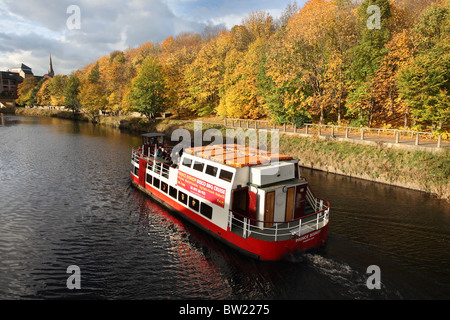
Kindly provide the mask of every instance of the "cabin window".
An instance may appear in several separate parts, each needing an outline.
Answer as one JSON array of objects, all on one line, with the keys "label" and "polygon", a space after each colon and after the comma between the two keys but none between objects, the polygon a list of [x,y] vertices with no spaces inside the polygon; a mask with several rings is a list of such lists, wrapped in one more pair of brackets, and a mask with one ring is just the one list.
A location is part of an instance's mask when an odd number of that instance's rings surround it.
[{"label": "cabin window", "polygon": [[207,167],[205,173],[214,177],[218,176],[217,175],[218,168],[213,166],[207,165]]},{"label": "cabin window", "polygon": [[153,186],[159,189],[160,184],[160,180],[156,178],[154,178],[153,181]]},{"label": "cabin window", "polygon": [[213,208],[210,206],[204,203],[201,204],[200,212],[201,214],[210,219],[212,219]]},{"label": "cabin window", "polygon": [[198,200],[192,197],[189,197],[189,207],[194,210],[197,211],[199,211],[200,203]]},{"label": "cabin window", "polygon": [[231,182],[233,177],[233,173],[222,169],[220,173],[219,178],[225,181],[230,182]]},{"label": "cabin window", "polygon": [[188,198],[186,194],[180,191],[179,190],[178,196],[178,200],[186,205],[187,205]]},{"label": "cabin window", "polygon": [[199,162],[195,162],[193,168],[195,170],[200,171],[198,172],[203,172],[204,167],[204,163]]},{"label": "cabin window", "polygon": [[175,199],[177,198],[177,189],[171,186],[170,185],[169,192],[170,196]]},{"label": "cabin window", "polygon": [[133,168],[135,169],[134,172],[135,175],[138,176],[139,176],[139,168],[137,167]]},{"label": "cabin window", "polygon": [[182,165],[190,168],[192,164],[192,160],[188,158],[184,158],[183,161]]},{"label": "cabin window", "polygon": [[152,176],[148,174],[146,176],[147,180],[146,180],[148,184],[152,184]]},{"label": "cabin window", "polygon": [[161,182],[161,188],[160,188],[163,192],[168,193],[168,184],[163,182]]}]

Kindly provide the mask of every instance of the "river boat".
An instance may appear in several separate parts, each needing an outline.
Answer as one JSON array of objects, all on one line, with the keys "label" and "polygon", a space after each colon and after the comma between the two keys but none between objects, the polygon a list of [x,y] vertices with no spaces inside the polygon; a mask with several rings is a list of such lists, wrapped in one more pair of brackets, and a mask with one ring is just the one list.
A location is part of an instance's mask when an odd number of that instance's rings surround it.
[{"label": "river boat", "polygon": [[143,134],[143,144],[132,149],[130,174],[133,185],[210,234],[236,249],[256,259],[270,261],[275,261],[290,257],[299,252],[304,252],[324,246],[327,240],[330,209],[330,203],[315,196],[307,180],[301,176],[298,161],[287,155],[277,154],[235,144],[214,145],[188,148],[179,153],[178,158],[171,156],[172,148],[164,144],[165,136],[159,133]]}]

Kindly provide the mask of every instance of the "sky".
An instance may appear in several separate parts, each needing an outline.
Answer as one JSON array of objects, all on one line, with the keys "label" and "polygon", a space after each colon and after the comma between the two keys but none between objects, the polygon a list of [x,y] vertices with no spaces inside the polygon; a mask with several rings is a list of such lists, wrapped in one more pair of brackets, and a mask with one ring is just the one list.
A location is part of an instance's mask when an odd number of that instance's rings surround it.
[{"label": "sky", "polygon": [[[54,70],[56,74],[68,74],[83,67],[116,50],[124,50],[128,48],[135,48],[146,42],[160,43],[166,38],[184,32],[202,32],[206,26],[225,26],[230,29],[235,25],[241,24],[242,19],[253,11],[262,10],[270,13],[276,19],[293,0],[220,0],[216,1],[198,0],[0,0],[0,71],[11,69],[22,63],[32,68],[34,74],[40,76],[48,72],[49,56],[52,56]],[[306,0],[296,0],[298,6],[303,6]]]}]

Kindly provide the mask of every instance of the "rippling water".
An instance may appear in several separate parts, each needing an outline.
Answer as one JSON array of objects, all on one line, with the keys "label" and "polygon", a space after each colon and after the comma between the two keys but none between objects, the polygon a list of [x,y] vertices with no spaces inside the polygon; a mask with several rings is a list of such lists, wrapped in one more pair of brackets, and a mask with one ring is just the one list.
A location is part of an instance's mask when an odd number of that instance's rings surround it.
[{"label": "rippling water", "polygon": [[[329,241],[324,249],[295,257],[292,261],[271,263],[254,261],[223,245],[158,205],[130,185],[128,172],[132,147],[141,143],[140,137],[113,129],[51,118],[0,117],[0,299],[48,299],[71,298],[118,299],[448,299],[450,278],[449,248],[450,238],[450,205],[421,193],[309,170],[302,172],[311,183],[316,194],[331,201],[332,205]],[[75,264],[81,268],[81,290],[67,290],[67,267]],[[381,270],[382,290],[369,290],[366,285],[369,265],[378,265]]]}]

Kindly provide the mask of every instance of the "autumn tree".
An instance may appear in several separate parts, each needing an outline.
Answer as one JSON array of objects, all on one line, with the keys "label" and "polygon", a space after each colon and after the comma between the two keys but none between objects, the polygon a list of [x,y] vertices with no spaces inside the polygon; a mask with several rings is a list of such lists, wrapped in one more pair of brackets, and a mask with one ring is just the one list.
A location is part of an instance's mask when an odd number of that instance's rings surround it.
[{"label": "autumn tree", "polygon": [[105,56],[101,61],[102,62],[100,72],[105,91],[106,96],[108,100],[108,110],[115,114],[119,113],[123,108],[122,102],[126,94],[127,85],[129,85],[134,75],[132,69],[130,60],[124,52],[116,50],[112,52],[109,56]]},{"label": "autumn tree", "polygon": [[38,79],[34,77],[30,77],[23,80],[23,81],[18,87],[18,98],[16,102],[20,105],[25,106],[31,106],[36,104],[36,94],[38,90],[37,85],[38,87],[39,81]]},{"label": "autumn tree", "polygon": [[67,81],[67,76],[63,75],[57,75],[50,80],[49,87],[51,95],[51,104],[54,106],[64,106],[64,94],[65,88]]},{"label": "autumn tree", "polygon": [[258,81],[259,81],[260,70],[264,61],[264,50],[275,29],[272,16],[264,11],[259,11],[252,13],[242,20],[243,24],[239,26],[235,26],[231,31],[231,40],[233,45],[228,52],[225,59],[224,84],[217,111],[219,115],[238,118],[258,119],[266,115],[267,113]]},{"label": "autumn tree", "polygon": [[290,19],[297,14],[300,9],[296,1],[294,0],[294,2],[292,2],[288,3],[286,7],[281,14],[281,15],[275,23],[276,29],[285,28],[286,28]]},{"label": "autumn tree", "polygon": [[413,44],[408,30],[404,30],[393,35],[392,40],[386,45],[387,53],[375,74],[373,81],[373,93],[374,105],[378,106],[373,111],[373,118],[375,123],[379,125],[390,124],[407,127],[409,118],[409,109],[405,103],[400,97],[397,82],[397,76],[399,71],[408,61],[412,54]]},{"label": "autumn tree", "polygon": [[200,116],[206,116],[215,113],[220,102],[220,98],[224,88],[225,60],[228,53],[233,47],[232,35],[228,32],[222,32],[219,36],[203,46],[197,55],[195,60],[187,67],[184,76],[185,81],[188,87],[189,94],[185,102],[188,107],[196,114]]},{"label": "autumn tree", "polygon": [[132,81],[131,90],[128,95],[128,99],[134,110],[144,115],[149,119],[153,119],[157,113],[163,111],[166,107],[167,96],[166,95],[167,87],[162,72],[162,68],[157,59],[151,56],[149,56],[144,60],[136,78]]},{"label": "autumn tree", "polygon": [[414,28],[417,50],[416,55],[400,71],[398,77],[398,83],[401,96],[411,108],[414,119],[424,122],[428,122],[432,124],[434,128],[442,128],[444,124],[448,124],[450,117],[450,101],[449,97],[450,89],[450,1],[447,1],[445,5],[434,5],[428,8]]},{"label": "autumn tree", "polygon": [[[353,49],[353,62],[350,70],[351,74],[351,89],[347,105],[350,113],[358,117],[359,124],[371,126],[377,106],[374,94],[374,78],[379,67],[387,52],[385,45],[391,40],[391,32],[389,28],[391,13],[391,4],[389,0],[365,0],[359,7],[357,13],[359,21],[360,38],[358,43]],[[368,22],[375,14],[375,20],[379,19],[379,26],[369,26]],[[381,16],[377,17],[378,13],[376,10],[371,11],[374,7],[378,9]]]},{"label": "autumn tree", "polygon": [[255,11],[251,13],[243,19],[242,24],[248,31],[252,38],[252,42],[259,38],[266,39],[272,36],[275,31],[275,23],[273,17],[269,13],[265,11],[259,10],[260,11]]},{"label": "autumn tree", "polygon": [[162,49],[160,56],[163,72],[167,84],[168,108],[178,116],[189,116],[192,111],[189,107],[189,89],[185,79],[185,74],[187,69],[195,59],[203,44],[203,41],[199,34],[191,33],[183,33],[174,38],[172,37],[167,38],[161,45]]},{"label": "autumn tree", "polygon": [[83,109],[87,114],[90,119],[93,123],[99,123],[99,112],[105,109],[108,103],[106,95],[101,82],[100,75],[99,66],[97,62],[95,65],[89,67],[85,70],[83,79],[81,81],[81,86],[79,94],[79,100]]},{"label": "autumn tree", "polygon": [[272,44],[268,56],[266,72],[276,86],[272,89],[272,94],[266,95],[266,99],[271,105],[274,112],[281,121],[299,122],[313,115],[321,124],[334,109],[339,120],[346,95],[345,76],[346,70],[345,66],[349,59],[348,51],[354,41],[354,22],[351,10],[344,6],[343,1],[311,0],[302,8],[298,14],[293,16],[285,28],[280,29]]},{"label": "autumn tree", "polygon": [[37,93],[36,100],[37,104],[41,106],[48,106],[52,104],[51,95],[50,85],[50,81],[46,80],[41,85]]}]

